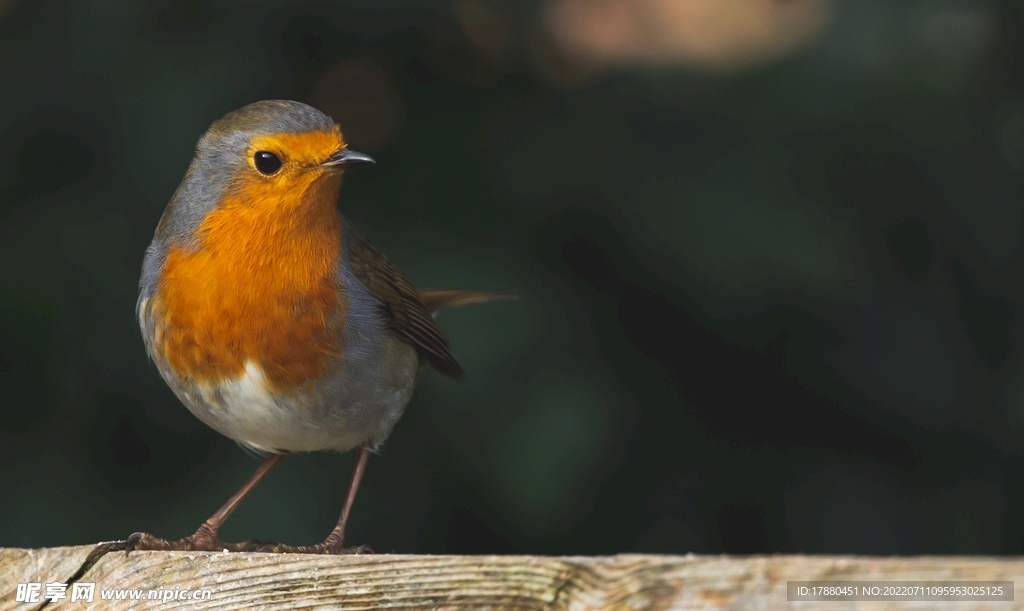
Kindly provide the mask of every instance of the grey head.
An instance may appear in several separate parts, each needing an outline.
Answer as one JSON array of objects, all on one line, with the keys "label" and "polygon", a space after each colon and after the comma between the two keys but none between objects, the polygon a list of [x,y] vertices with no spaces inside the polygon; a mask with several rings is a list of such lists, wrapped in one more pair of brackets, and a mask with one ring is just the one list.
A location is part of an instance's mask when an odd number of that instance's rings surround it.
[{"label": "grey head", "polygon": [[152,242],[146,253],[140,283],[140,301],[154,290],[169,244],[187,245],[193,242],[195,231],[209,212],[222,200],[234,181],[245,172],[253,171],[250,158],[253,139],[263,136],[317,132],[336,135],[341,156],[332,163],[324,164],[337,166],[373,162],[369,157],[345,150],[338,126],[324,113],[306,104],[285,100],[268,100],[253,103],[231,112],[213,123],[198,141],[195,154],[181,182],[171,198],[158,225]]},{"label": "grey head", "polygon": [[231,112],[213,123],[198,141],[194,157],[182,181],[172,197],[157,228],[156,239],[187,240],[208,212],[222,199],[233,179],[249,169],[249,145],[255,137],[279,134],[295,134],[313,132],[338,132],[338,128],[328,116],[313,107],[299,102],[283,100],[268,100],[253,103]]}]

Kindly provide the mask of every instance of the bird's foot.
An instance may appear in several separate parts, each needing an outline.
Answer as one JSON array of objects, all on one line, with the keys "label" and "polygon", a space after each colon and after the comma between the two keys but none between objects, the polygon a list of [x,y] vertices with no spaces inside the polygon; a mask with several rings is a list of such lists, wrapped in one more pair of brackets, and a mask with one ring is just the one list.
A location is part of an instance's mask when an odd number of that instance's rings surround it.
[{"label": "bird's foot", "polygon": [[148,533],[137,532],[128,537],[125,549],[126,555],[135,550],[186,551],[224,551],[237,552],[250,551],[260,545],[259,541],[252,540],[240,543],[229,543],[221,541],[214,530],[207,528],[203,525],[194,534],[179,540],[171,541],[156,537]]},{"label": "bird's foot", "polygon": [[256,548],[255,552],[280,553],[292,553],[336,555],[362,554],[373,553],[372,549],[366,545],[348,548],[344,547],[341,541],[334,541],[329,538],[323,542],[310,546],[293,546],[276,543],[264,543]]}]

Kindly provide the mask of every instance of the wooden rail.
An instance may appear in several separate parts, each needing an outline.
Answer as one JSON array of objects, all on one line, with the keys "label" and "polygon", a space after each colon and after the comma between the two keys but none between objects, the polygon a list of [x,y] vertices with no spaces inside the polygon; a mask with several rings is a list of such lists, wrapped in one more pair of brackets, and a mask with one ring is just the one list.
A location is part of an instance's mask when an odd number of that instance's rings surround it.
[{"label": "wooden rail", "polygon": [[[901,558],[780,555],[751,557],[626,555],[599,557],[366,555],[341,557],[281,554],[173,552],[134,552],[126,558],[122,542],[95,545],[28,550],[0,548],[0,609],[250,609],[257,608],[398,609],[633,609],[756,609],[760,610],[935,609],[958,611],[969,609],[1024,609],[1023,602],[978,601],[962,602],[787,602],[787,581],[848,580],[963,580],[1024,582],[1024,560],[1016,558],[966,557],[919,557]],[[209,590],[208,599],[163,603],[153,600],[101,601],[100,590],[113,588],[156,592]],[[17,583],[68,583],[67,599],[17,602]],[[96,583],[93,603],[70,602],[74,584]]]}]

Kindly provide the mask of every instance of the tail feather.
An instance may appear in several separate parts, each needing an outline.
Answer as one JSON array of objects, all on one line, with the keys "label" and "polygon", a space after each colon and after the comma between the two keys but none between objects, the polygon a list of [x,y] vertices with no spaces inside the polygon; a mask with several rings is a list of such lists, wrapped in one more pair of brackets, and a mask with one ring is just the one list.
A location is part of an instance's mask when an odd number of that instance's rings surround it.
[{"label": "tail feather", "polygon": [[458,307],[502,299],[514,299],[515,295],[508,295],[472,290],[448,289],[427,289],[418,291],[419,297],[429,312],[434,313],[443,309]]}]

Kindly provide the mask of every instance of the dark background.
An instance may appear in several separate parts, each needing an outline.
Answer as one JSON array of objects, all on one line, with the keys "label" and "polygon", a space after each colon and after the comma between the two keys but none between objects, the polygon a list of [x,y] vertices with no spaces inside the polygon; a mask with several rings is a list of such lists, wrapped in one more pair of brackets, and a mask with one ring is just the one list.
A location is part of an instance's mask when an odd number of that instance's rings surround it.
[{"label": "dark background", "polygon": [[[133,311],[143,251],[202,131],[221,114],[261,98],[292,98],[314,104],[338,120],[354,149],[374,154],[378,165],[349,174],[339,205],[421,287],[465,287],[516,293],[521,299],[443,313],[441,319],[469,376],[459,384],[426,370],[408,412],[369,469],[350,524],[349,541],[385,552],[586,554],[628,552],[1024,553],[1024,386],[1021,322],[1024,311],[1024,91],[1020,2],[825,0],[508,0],[317,2],[0,0],[0,546],[52,546],[121,538],[138,529],[173,538],[188,534],[254,471],[259,461],[200,423],[175,398],[146,359]],[[314,454],[288,458],[226,525],[223,538],[316,543],[334,523],[348,484],[352,455]]]}]

